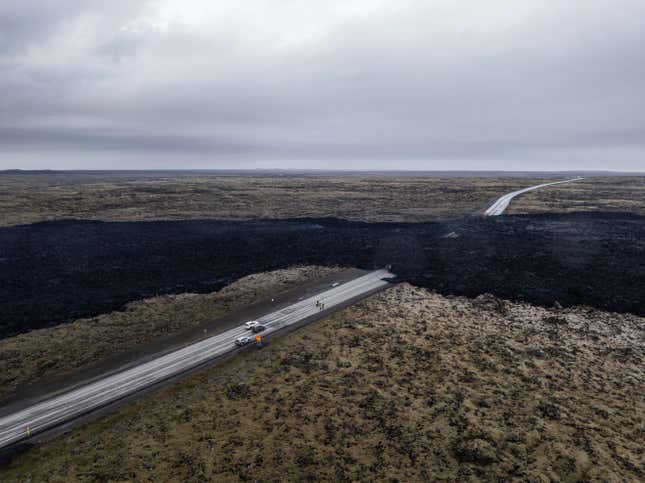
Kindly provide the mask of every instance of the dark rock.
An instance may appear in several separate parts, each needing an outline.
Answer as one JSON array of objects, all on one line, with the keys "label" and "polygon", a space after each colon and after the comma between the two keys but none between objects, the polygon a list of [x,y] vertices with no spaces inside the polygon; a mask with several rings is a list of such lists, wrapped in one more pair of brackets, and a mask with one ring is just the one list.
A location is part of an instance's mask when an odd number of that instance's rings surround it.
[{"label": "dark rock", "polygon": [[527,352],[528,354],[529,355],[536,358],[542,359],[546,357],[546,353],[543,350],[539,349],[532,349]]},{"label": "dark rock", "polygon": [[251,388],[248,384],[241,382],[236,382],[229,384],[226,388],[226,394],[229,399],[237,399],[248,398],[251,394]]},{"label": "dark rock", "polygon": [[480,439],[473,439],[461,443],[455,447],[454,452],[455,455],[458,460],[463,463],[474,463],[480,465],[488,465],[497,461],[495,450],[491,444],[484,440]]},{"label": "dark rock", "polygon": [[602,408],[595,406],[593,406],[592,409],[596,414],[606,419],[609,417],[609,412]]},{"label": "dark rock", "polygon": [[545,324],[548,324],[554,326],[564,326],[568,325],[568,323],[566,319],[562,317],[549,315],[551,316],[546,316],[542,319]]},{"label": "dark rock", "polygon": [[485,293],[477,296],[472,302],[475,306],[481,309],[485,310],[494,311],[500,313],[505,312],[505,306],[503,301],[497,298],[493,295],[489,293]]},{"label": "dark rock", "polygon": [[[444,223],[362,223],[331,219],[233,221],[93,222],[70,220],[0,228],[0,307],[0,338],[123,308],[126,303],[149,296],[181,292],[210,293],[245,275],[301,264],[340,265],[371,269],[391,264],[399,279],[449,295],[481,296],[475,304],[485,310],[504,311],[502,299],[518,300],[553,307],[556,301],[563,306],[588,305],[603,309],[644,315],[645,259],[640,242],[645,238],[645,217],[623,213],[583,213],[505,216],[493,222],[474,217],[451,221],[449,230]],[[452,240],[440,238],[452,229],[464,235]]]},{"label": "dark rock", "polygon": [[521,435],[516,433],[511,433],[506,439],[506,441],[513,443],[523,443],[526,441],[524,437],[524,436]]},{"label": "dark rock", "polygon": [[561,416],[560,408],[556,405],[545,402],[541,402],[537,407],[538,410],[542,417],[552,420],[560,420]]}]

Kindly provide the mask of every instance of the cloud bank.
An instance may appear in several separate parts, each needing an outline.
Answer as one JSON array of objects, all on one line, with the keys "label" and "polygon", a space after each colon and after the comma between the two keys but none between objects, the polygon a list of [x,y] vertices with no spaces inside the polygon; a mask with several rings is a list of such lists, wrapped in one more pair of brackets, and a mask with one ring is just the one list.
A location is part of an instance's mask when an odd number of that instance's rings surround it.
[{"label": "cloud bank", "polygon": [[589,0],[585,2],[493,0],[487,2],[346,0],[306,1],[183,1],[3,0],[0,11],[0,168],[106,169],[111,168],[253,168],[434,169],[594,169],[645,170],[645,31],[642,27],[645,3],[639,0]]}]

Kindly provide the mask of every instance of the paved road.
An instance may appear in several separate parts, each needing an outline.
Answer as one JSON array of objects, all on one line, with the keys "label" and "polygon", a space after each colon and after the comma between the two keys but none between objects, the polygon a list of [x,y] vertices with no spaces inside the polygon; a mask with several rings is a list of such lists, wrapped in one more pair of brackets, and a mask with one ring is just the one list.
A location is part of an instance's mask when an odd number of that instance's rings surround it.
[{"label": "paved road", "polygon": [[580,176],[572,179],[533,186],[509,193],[501,197],[492,204],[484,213],[485,216],[499,216],[506,210],[513,198],[524,193],[545,187],[575,181],[582,179]]},{"label": "paved road", "polygon": [[[137,366],[109,376],[81,387],[43,401],[25,409],[0,418],[0,448],[10,445],[30,436],[66,422],[161,381],[196,367],[208,360],[235,350],[235,339],[246,334],[254,341],[254,335],[242,325],[205,339]],[[383,278],[394,276],[386,270],[377,270],[276,311],[256,319],[268,328],[261,335],[266,335],[293,324],[319,312],[329,312],[343,303],[356,297],[387,285]],[[323,311],[315,305],[318,300],[325,302]]]}]

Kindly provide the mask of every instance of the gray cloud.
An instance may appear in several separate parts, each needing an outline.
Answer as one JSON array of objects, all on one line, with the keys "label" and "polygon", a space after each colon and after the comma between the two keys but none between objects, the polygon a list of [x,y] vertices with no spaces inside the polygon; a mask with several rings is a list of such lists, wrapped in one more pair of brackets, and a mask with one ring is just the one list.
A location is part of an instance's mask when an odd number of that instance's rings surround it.
[{"label": "gray cloud", "polygon": [[295,167],[452,169],[608,169],[645,170],[645,58],[641,53],[645,32],[641,25],[645,3],[633,0],[590,0],[574,7],[555,0],[525,1],[498,0],[467,8],[444,0],[387,2],[364,1],[294,2],[213,2],[200,0],[128,2],[10,0],[0,6],[0,168],[213,167]]}]

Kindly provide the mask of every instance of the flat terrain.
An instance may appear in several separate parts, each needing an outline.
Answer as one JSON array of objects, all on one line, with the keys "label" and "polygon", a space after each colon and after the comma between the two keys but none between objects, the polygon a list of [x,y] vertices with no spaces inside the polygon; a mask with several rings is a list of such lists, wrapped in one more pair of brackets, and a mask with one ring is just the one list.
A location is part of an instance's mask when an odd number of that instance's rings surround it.
[{"label": "flat terrain", "polygon": [[506,213],[511,214],[526,214],[552,212],[562,213],[577,212],[629,212],[645,215],[645,176],[639,177],[599,177],[587,178],[570,183],[553,186],[524,194],[514,199]]},{"label": "flat terrain", "polygon": [[124,407],[112,415],[23,453],[0,471],[1,481],[141,481],[338,480],[460,480],[575,481],[580,480],[641,481],[645,476],[643,457],[645,356],[643,318],[578,308],[545,309],[484,296],[475,299],[449,298],[404,283],[270,344],[264,350],[251,352]]},{"label": "flat terrain", "polygon": [[[84,172],[0,173],[0,227],[51,220],[70,219],[128,221],[195,219],[229,219],[234,220],[309,217],[333,217],[356,221],[384,222],[413,222],[432,221],[470,215],[481,211],[503,194],[530,186],[565,178],[570,176],[505,176],[475,175],[457,176],[395,173],[311,174],[300,173],[248,174],[220,172]],[[619,211],[645,214],[645,177],[594,177],[571,184],[551,187],[524,195],[513,201],[508,213],[531,213],[585,211]]]},{"label": "flat terrain", "polygon": [[645,477],[642,442],[645,431],[645,301],[645,178],[594,178],[529,193],[514,200],[507,215],[492,220],[473,216],[502,194],[554,178],[461,178],[428,176],[228,175],[205,173],[89,173],[4,174],[0,179],[0,399],[70,374],[163,337],[179,334],[281,290],[292,288],[348,266],[369,269],[392,265],[403,284],[273,342],[262,351],[252,351],[118,409],[116,413],[21,454],[0,470],[0,481],[156,481],[326,480],[569,480],[642,481]]},{"label": "flat terrain", "polygon": [[198,219],[248,219],[314,217],[335,217],[351,220],[374,221],[426,221],[472,214],[507,192],[545,181],[545,178],[521,178],[410,176],[360,174],[343,176],[317,175],[231,175],[208,173],[175,172],[107,173],[0,174],[0,226],[4,226],[70,218],[115,221]]},{"label": "flat terrain", "polygon": [[508,215],[492,219],[475,217],[447,222],[392,224],[307,219],[267,221],[52,222],[0,229],[0,338],[123,308],[127,303],[163,294],[213,292],[244,276],[261,271],[269,271],[296,265],[341,266],[374,269],[390,264],[401,279],[448,294],[476,296],[487,291],[505,298],[552,306],[556,301],[565,305],[586,304],[614,311],[645,313],[642,288],[645,284],[645,217],[626,214],[588,214]]},{"label": "flat terrain", "polygon": [[216,292],[204,294],[187,293],[155,297],[130,303],[123,310],[102,314],[93,318],[79,319],[71,323],[38,330],[0,340],[0,400],[13,395],[15,391],[54,378],[60,379],[88,366],[107,358],[111,358],[163,337],[181,333],[264,299],[340,271],[336,268],[310,266],[304,267],[300,266],[266,273],[246,276]]}]

